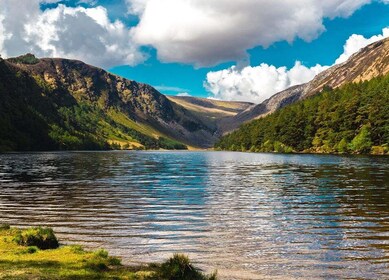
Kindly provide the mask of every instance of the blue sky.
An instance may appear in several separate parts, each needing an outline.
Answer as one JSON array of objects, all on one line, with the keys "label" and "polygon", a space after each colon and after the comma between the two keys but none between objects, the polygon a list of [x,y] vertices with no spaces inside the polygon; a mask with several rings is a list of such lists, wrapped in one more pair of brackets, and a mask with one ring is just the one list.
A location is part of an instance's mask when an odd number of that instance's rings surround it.
[{"label": "blue sky", "polygon": [[[315,40],[311,42],[306,42],[301,39],[297,39],[291,44],[285,41],[275,43],[268,48],[258,47],[249,50],[250,58],[250,65],[258,65],[263,62],[269,64],[279,67],[283,66],[292,67],[297,59],[307,66],[313,66],[317,64],[326,65],[332,65],[336,59],[343,51],[343,46],[347,39],[353,34],[358,34],[368,37],[381,33],[382,29],[389,26],[389,5],[375,2],[374,4],[367,5],[356,11],[353,15],[348,18],[325,19],[324,24],[327,30]],[[233,61],[221,64],[214,67],[195,68],[191,65],[187,65],[178,63],[162,63],[157,60],[155,50],[149,49],[150,59],[144,64],[139,65],[135,67],[121,66],[111,68],[110,71],[114,73],[127,78],[162,87],[176,87],[175,91],[162,88],[160,91],[166,94],[175,95],[180,92],[187,92],[194,96],[209,97],[209,92],[202,86],[208,72],[219,70],[229,67],[235,64]]]},{"label": "blue sky", "polygon": [[186,94],[202,97],[210,97],[227,100],[241,100],[259,103],[278,91],[295,84],[306,82],[336,62],[341,62],[361,47],[389,35],[389,13],[389,0],[298,0],[294,1],[274,0],[207,0],[60,0],[0,0],[0,53],[5,57],[31,52],[41,57],[62,57],[82,60],[129,79],[151,84],[164,94]]}]

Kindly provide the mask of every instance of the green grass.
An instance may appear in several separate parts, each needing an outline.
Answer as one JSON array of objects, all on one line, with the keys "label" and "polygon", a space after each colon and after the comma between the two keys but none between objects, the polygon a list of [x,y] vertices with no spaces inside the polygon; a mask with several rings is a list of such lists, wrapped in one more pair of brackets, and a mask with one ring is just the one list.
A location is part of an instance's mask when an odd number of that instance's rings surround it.
[{"label": "green grass", "polygon": [[[36,233],[36,229],[28,229],[21,231],[20,229],[12,228],[6,225],[0,225],[0,279],[107,279],[168,280],[192,280],[212,280],[217,279],[215,275],[207,276],[192,265],[187,257],[181,255],[177,255],[162,264],[157,264],[141,267],[122,266],[120,258],[109,256],[107,251],[101,249],[96,251],[88,251],[77,245],[60,246],[56,249],[41,250],[36,246],[24,246],[19,244],[15,238],[24,232],[32,232]],[[46,228],[44,232],[48,232]]]},{"label": "green grass", "polygon": [[146,124],[139,124],[134,121],[130,119],[124,114],[121,112],[112,109],[108,111],[108,116],[112,118],[114,121],[123,125],[128,128],[133,129],[141,133],[154,138],[156,137],[163,136],[165,136],[150,126]]}]

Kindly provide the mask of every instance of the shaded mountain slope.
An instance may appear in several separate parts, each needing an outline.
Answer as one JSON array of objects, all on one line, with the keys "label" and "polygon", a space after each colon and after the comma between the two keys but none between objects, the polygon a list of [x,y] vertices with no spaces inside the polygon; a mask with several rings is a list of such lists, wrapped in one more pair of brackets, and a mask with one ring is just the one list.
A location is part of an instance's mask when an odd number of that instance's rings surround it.
[{"label": "shaded mountain slope", "polygon": [[125,148],[151,148],[180,149],[188,145],[198,147],[209,147],[218,139],[215,125],[200,118],[198,114],[170,100],[150,86],[125,79],[79,61],[63,59],[37,59],[31,54],[6,60],[0,59],[0,112],[1,116],[0,149],[5,150],[102,149],[121,146]]}]

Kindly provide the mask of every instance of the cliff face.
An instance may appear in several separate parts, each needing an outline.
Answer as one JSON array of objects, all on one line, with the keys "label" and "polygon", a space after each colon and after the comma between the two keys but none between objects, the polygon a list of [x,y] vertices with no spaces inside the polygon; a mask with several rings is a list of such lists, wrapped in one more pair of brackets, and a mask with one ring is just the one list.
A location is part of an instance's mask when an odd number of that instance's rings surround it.
[{"label": "cliff face", "polygon": [[324,87],[337,88],[347,83],[354,82],[366,81],[378,76],[389,73],[389,38],[388,38],[372,44],[364,48],[349,58],[346,62],[332,67],[324,71],[315,77],[312,81],[302,85],[294,86],[276,94],[263,102],[237,115],[223,121],[220,127],[220,133],[223,134],[238,128],[241,124],[264,116],[288,105],[313,95],[323,90]]}]

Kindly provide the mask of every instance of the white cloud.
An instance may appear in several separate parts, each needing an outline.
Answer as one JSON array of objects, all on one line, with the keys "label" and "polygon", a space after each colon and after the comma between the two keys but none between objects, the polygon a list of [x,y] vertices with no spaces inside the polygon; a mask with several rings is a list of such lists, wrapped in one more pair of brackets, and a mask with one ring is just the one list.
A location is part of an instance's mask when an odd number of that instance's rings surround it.
[{"label": "white cloud", "polygon": [[[297,61],[294,66],[289,70],[285,67],[276,68],[275,66],[264,64],[255,67],[249,66],[240,69],[235,66],[222,70],[214,72],[208,72],[204,86],[215,98],[224,100],[247,101],[256,103],[260,103],[275,94],[294,85],[305,83],[310,81],[318,74],[330,66],[325,66],[317,65],[310,68],[306,67]],[[369,38],[354,34],[349,37],[344,46],[344,51],[335,62],[335,64],[341,63],[345,61],[353,54],[357,52],[362,48],[372,43],[380,40],[389,37],[389,27],[382,30],[382,34],[373,36]]]},{"label": "white cloud", "polygon": [[4,41],[8,39],[9,39],[10,35],[6,33],[5,29],[2,23],[4,23],[3,22],[5,18],[4,16],[0,14],[0,56],[1,54],[5,56],[7,55],[7,54],[4,48]]},{"label": "white cloud", "polygon": [[[277,41],[287,40],[291,42],[298,37],[310,42],[326,29],[322,24],[323,18],[347,17],[360,7],[371,2],[372,0],[244,0],[237,1],[220,0],[124,0],[128,5],[128,12],[139,17],[139,24],[133,28],[129,28],[119,21],[112,21],[108,16],[106,9],[101,6],[90,8],[59,6],[44,11],[40,11],[40,3],[70,3],[70,0],[0,0],[0,52],[12,56],[28,52],[32,52],[39,56],[62,56],[84,60],[89,63],[105,67],[127,64],[134,65],[143,61],[146,57],[138,48],[143,45],[151,45],[157,49],[159,58],[164,61],[194,64],[198,66],[212,65],[225,61],[238,61],[247,59],[247,50],[256,46],[268,46]],[[88,3],[92,5],[99,4],[94,0],[76,0],[71,3]],[[386,4],[389,0],[380,0]]]},{"label": "white cloud", "polygon": [[3,48],[8,56],[20,55],[27,52],[31,52],[41,57],[47,56],[52,57],[64,57],[81,60],[98,66],[107,67],[126,64],[133,65],[144,61],[144,56],[132,39],[131,31],[120,21],[113,22],[109,19],[106,8],[100,6],[92,8],[74,7],[68,7],[64,5],[60,5],[52,9],[40,10],[39,3],[46,2],[58,2],[54,0],[41,1],[37,0],[0,0],[0,18],[4,18],[0,25],[0,29],[12,35],[7,37],[1,35]]},{"label": "white cloud", "polygon": [[[335,61],[335,64],[343,63],[344,62],[352,55],[368,45],[375,42],[383,39],[389,37],[389,27],[382,29],[382,34],[376,35],[369,38],[365,38],[364,36],[355,34],[349,37],[344,46],[344,51],[342,55]],[[387,1],[389,4],[389,0]]]},{"label": "white cloud", "polygon": [[191,95],[190,94],[186,92],[181,92],[183,93],[178,93],[177,96],[186,97],[190,97]]},{"label": "white cloud", "polygon": [[327,68],[319,65],[309,68],[303,66],[300,62],[296,62],[294,66],[289,70],[285,67],[276,68],[275,66],[264,63],[256,67],[249,66],[239,69],[235,66],[229,68],[224,70],[213,72],[209,72],[205,84],[206,89],[212,93],[214,98],[230,101],[243,101],[259,103],[270,97],[276,93],[291,86],[304,83],[309,81],[316,75]]},{"label": "white cloud", "polygon": [[163,91],[178,92],[184,92],[189,91],[189,89],[185,89],[180,87],[170,86],[155,86],[153,87],[159,91]]},{"label": "white cloud", "polygon": [[349,16],[357,9],[366,4],[372,0],[271,0],[243,0],[239,1],[221,0],[127,0],[130,12],[139,16],[140,22],[134,30],[134,36],[138,43],[144,45],[151,45],[157,49],[159,58],[166,62],[173,62],[192,63],[198,66],[212,65],[225,61],[238,61],[247,57],[247,50],[256,46],[268,46],[275,42],[285,40],[291,42],[297,37],[310,41],[318,37],[325,29],[322,22],[324,18],[345,17]]}]

